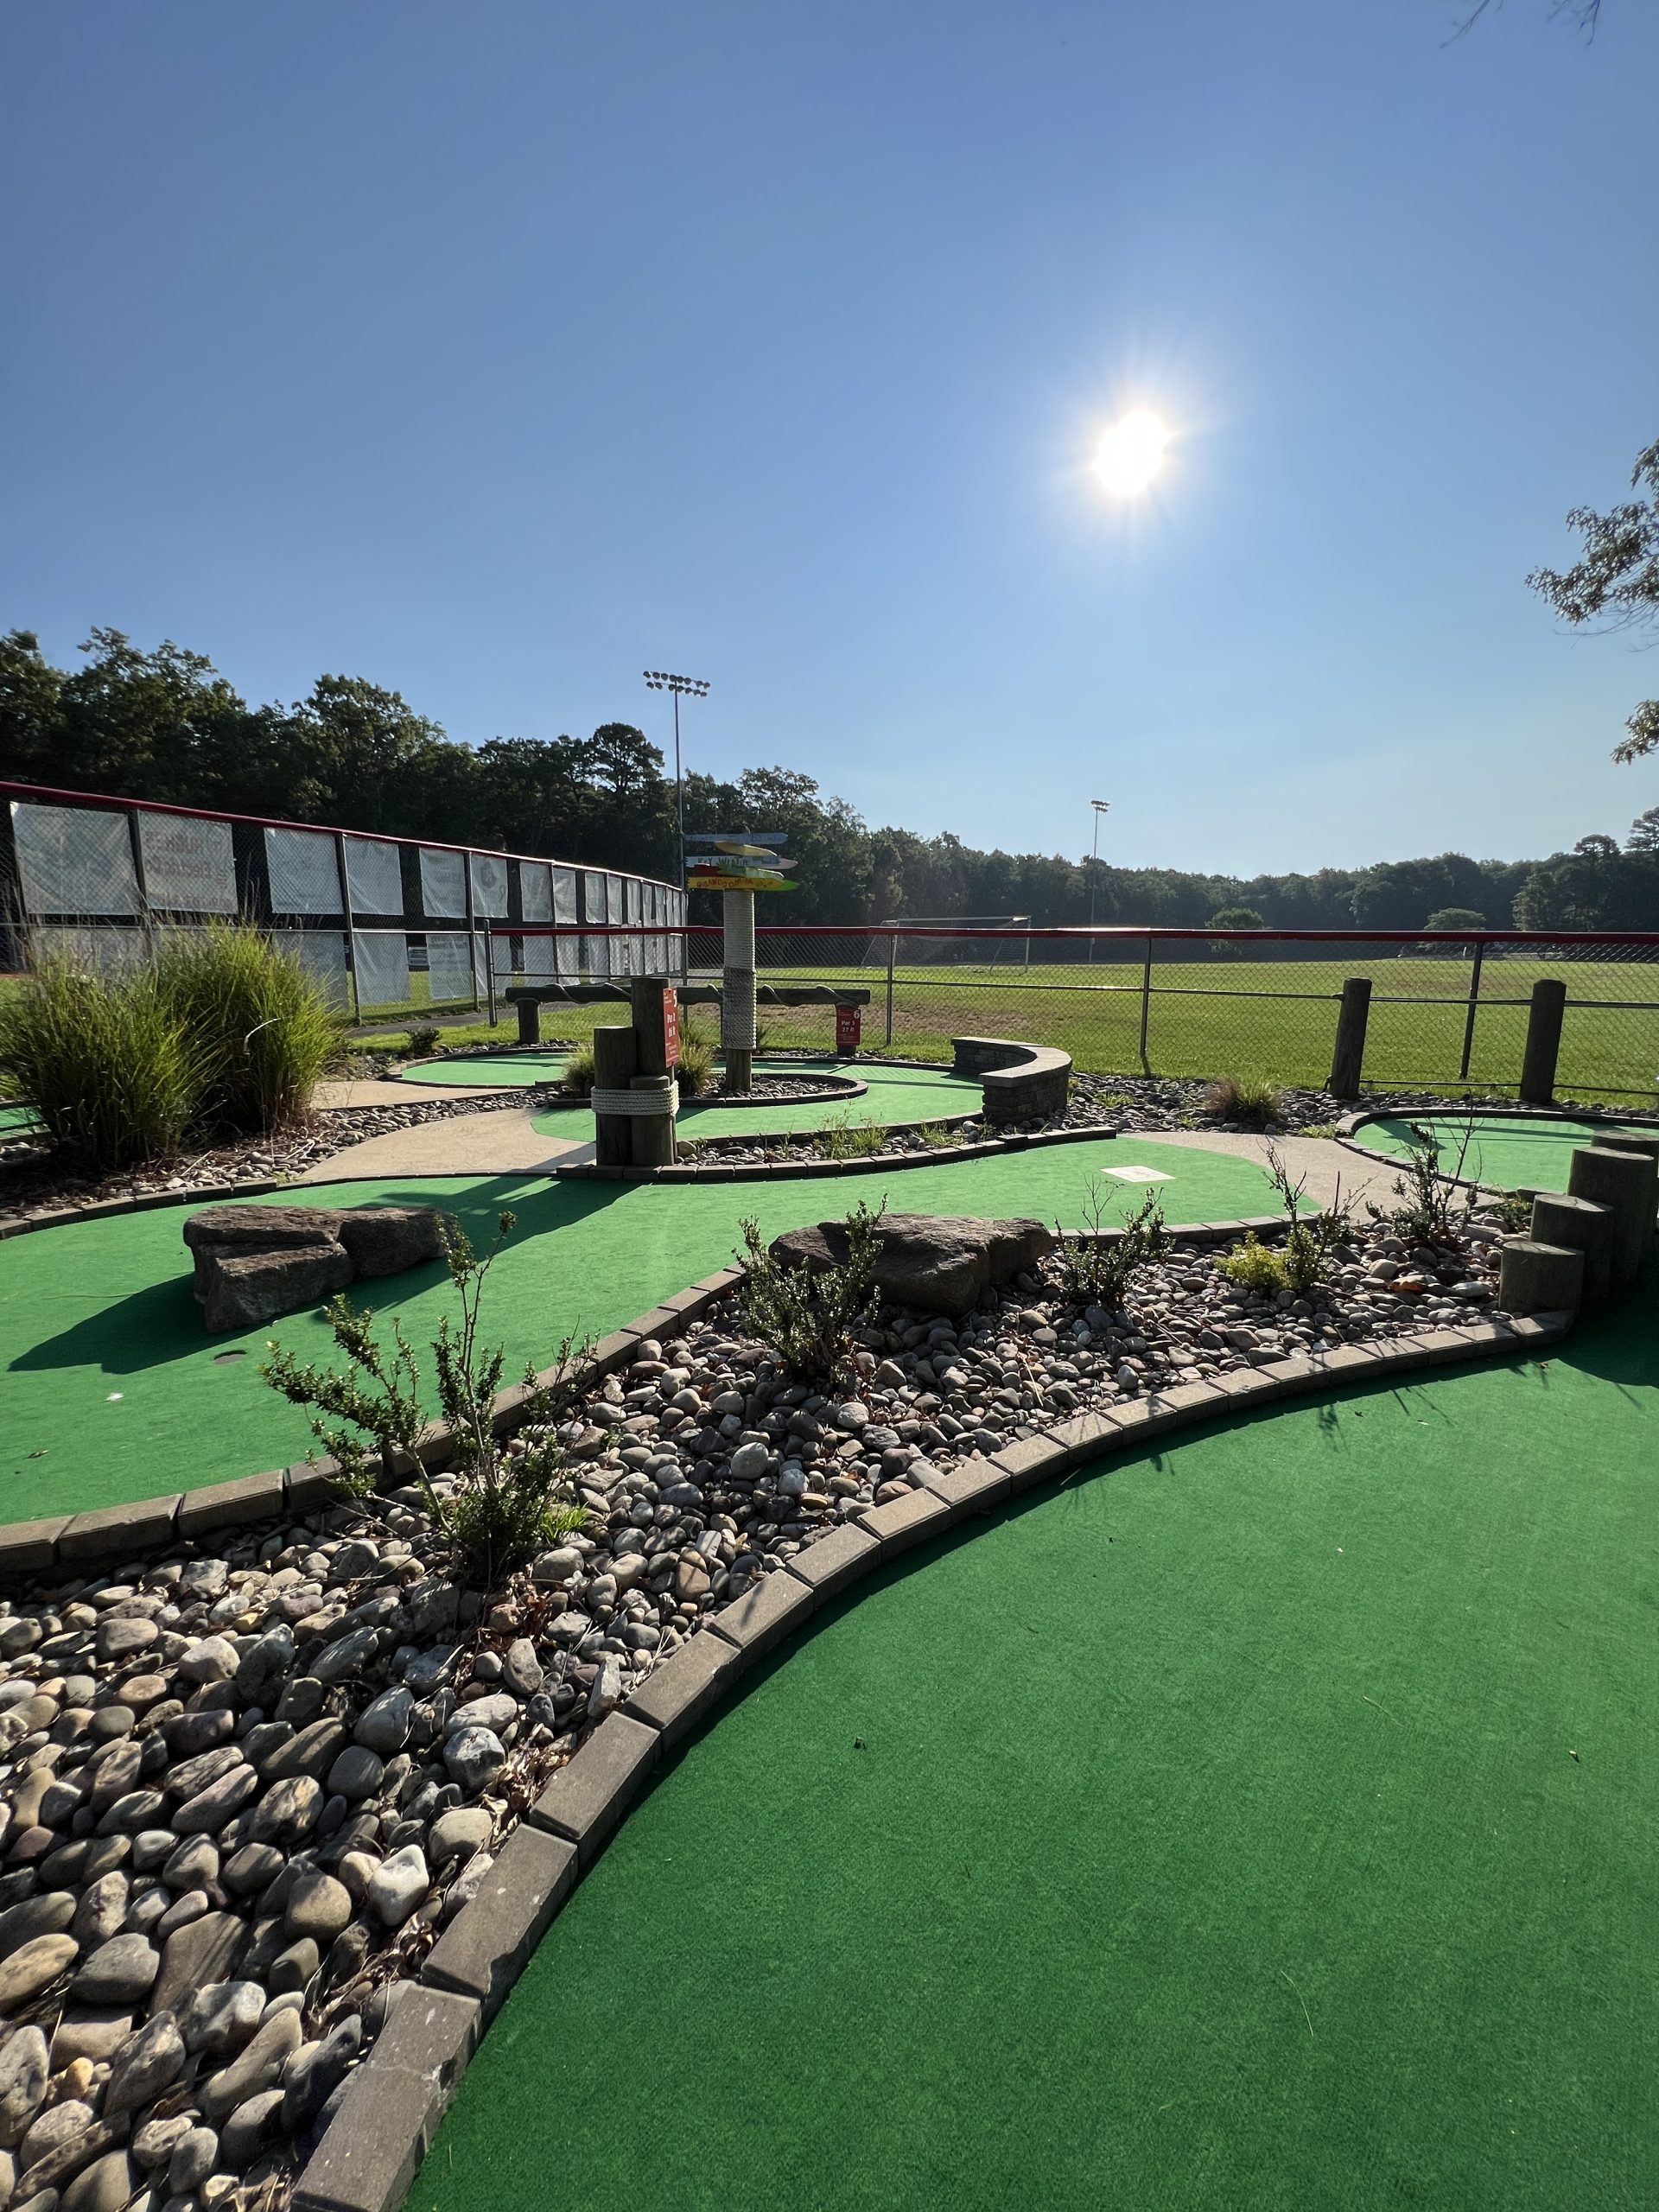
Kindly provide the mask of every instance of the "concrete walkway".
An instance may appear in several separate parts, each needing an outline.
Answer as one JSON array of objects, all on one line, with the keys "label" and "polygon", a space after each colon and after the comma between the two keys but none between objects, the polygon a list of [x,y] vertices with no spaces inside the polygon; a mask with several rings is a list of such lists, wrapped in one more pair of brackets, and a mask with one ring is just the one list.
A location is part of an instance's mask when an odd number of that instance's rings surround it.
[{"label": "concrete walkway", "polygon": [[[1345,1203],[1367,1198],[1382,1205],[1390,1197],[1396,1170],[1363,1157],[1332,1139],[1289,1135],[1270,1138],[1255,1134],[1162,1130],[1154,1133],[1157,1143],[1189,1147],[1253,1160],[1265,1166],[1270,1141],[1294,1179],[1306,1176],[1306,1197],[1319,1205],[1331,1205],[1339,1192]],[[1132,1159],[1137,1133],[1127,1131],[1116,1140],[1126,1158]]]},{"label": "concrete walkway", "polygon": [[400,1081],[372,1078],[321,1082],[314,1088],[312,1104],[321,1109],[383,1105],[397,1107],[421,1103],[442,1102],[505,1093],[507,1087],[497,1084],[474,1087],[422,1085]]},{"label": "concrete walkway", "polygon": [[[591,1145],[550,1138],[536,1131],[531,1113],[520,1105],[456,1116],[394,1131],[341,1148],[296,1179],[302,1184],[326,1183],[343,1177],[411,1178],[550,1172],[556,1164],[591,1156]],[[451,1090],[440,1094],[447,1099],[462,1095]]]}]

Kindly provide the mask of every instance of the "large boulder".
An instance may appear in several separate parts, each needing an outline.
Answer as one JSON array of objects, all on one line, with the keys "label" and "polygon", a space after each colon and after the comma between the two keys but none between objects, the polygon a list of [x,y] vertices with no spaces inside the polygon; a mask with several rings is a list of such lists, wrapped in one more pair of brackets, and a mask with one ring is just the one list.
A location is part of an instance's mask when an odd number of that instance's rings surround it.
[{"label": "large boulder", "polygon": [[[1030,1219],[990,1220],[889,1214],[881,1218],[875,1285],[885,1300],[928,1312],[958,1314],[970,1310],[986,1287],[1004,1282],[1034,1264],[1053,1249],[1058,1238],[1042,1222]],[[844,1222],[825,1222],[781,1235],[769,1248],[775,1259],[817,1269],[846,1264],[849,1238]]]},{"label": "large boulder", "polygon": [[358,1280],[393,1274],[442,1255],[442,1214],[435,1209],[402,1207],[344,1209],[242,1205],[205,1208],[184,1223],[183,1236],[194,1261],[194,1290],[209,1332],[243,1331],[317,1304]]}]

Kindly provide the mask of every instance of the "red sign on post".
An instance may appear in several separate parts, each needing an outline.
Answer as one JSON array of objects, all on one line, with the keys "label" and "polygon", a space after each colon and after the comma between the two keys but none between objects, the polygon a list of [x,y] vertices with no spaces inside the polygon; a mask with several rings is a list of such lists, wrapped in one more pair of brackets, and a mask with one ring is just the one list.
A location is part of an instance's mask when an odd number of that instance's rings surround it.
[{"label": "red sign on post", "polygon": [[860,1048],[861,1034],[861,1007],[856,1005],[839,1005],[836,1009],[836,1049],[838,1056],[855,1055]]},{"label": "red sign on post", "polygon": [[664,986],[663,993],[663,1030],[665,1066],[671,1071],[678,1065],[680,1054],[679,1014],[677,990],[671,986]]}]

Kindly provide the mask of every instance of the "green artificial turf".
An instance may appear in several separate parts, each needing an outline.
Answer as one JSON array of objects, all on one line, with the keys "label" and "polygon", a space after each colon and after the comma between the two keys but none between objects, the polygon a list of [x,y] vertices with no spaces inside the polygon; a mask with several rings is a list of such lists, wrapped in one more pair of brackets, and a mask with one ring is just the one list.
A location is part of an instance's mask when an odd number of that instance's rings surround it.
[{"label": "green artificial turf", "polygon": [[1436,1141],[1441,1172],[1501,1189],[1565,1192],[1573,1150],[1588,1146],[1594,1136],[1607,1134],[1609,1123],[1571,1119],[1475,1117],[1473,1134],[1465,1146],[1469,1121],[1453,1115],[1381,1118],[1363,1124],[1355,1135],[1358,1144],[1404,1159],[1409,1149],[1412,1128],[1427,1128]]},{"label": "green artificial turf", "polygon": [[[981,1113],[983,1096],[981,1084],[943,1070],[922,1070],[872,1063],[849,1070],[868,1086],[863,1096],[773,1103],[758,1108],[725,1106],[716,1096],[683,1100],[677,1120],[679,1135],[686,1140],[741,1135],[752,1137],[921,1122]],[[537,1116],[534,1127],[543,1135],[591,1142],[594,1126],[590,1109],[574,1106],[550,1108]],[[784,1063],[763,1072],[786,1074],[811,1071]]]},{"label": "green artificial turf", "polygon": [[41,1126],[34,1108],[29,1104],[6,1103],[0,1105],[0,1137],[15,1137],[36,1132]]},{"label": "green artificial turf", "polygon": [[1096,2211],[1311,2212],[1412,2205],[1443,2212],[1634,2212],[1654,2202],[1659,1657],[1653,1567],[1659,1408],[1652,1287],[1642,1305],[1585,1325],[1554,1356],[1267,1414],[1117,1462],[902,1561],[817,1620],[666,1767],[555,1923],[472,2064],[409,2200],[413,2212],[531,2212],[553,2202],[664,2212]]},{"label": "green artificial turf", "polygon": [[[329,1356],[333,1344],[320,1310],[241,1335],[206,1335],[181,1234],[187,1209],[168,1207],[50,1229],[0,1242],[1,1522],[162,1495],[302,1459],[310,1441],[304,1417],[260,1382],[256,1366],[270,1335],[312,1360]],[[345,1183],[280,1192],[264,1204],[438,1204],[458,1212],[477,1242],[489,1236],[500,1209],[513,1209],[518,1223],[486,1295],[485,1340],[505,1342],[515,1375],[529,1362],[545,1366],[565,1332],[603,1334],[730,1261],[743,1215],[754,1214],[766,1236],[887,1198],[893,1211],[990,1216],[1030,1215],[1080,1228],[1091,1175],[1101,1173],[1109,1218],[1122,1219],[1145,1196],[1142,1185],[1112,1183],[1108,1170],[1140,1164],[1170,1175],[1160,1189],[1171,1222],[1216,1220],[1276,1210],[1265,1175],[1249,1160],[1135,1138],[1036,1149],[978,1160],[834,1180],[777,1179],[753,1185],[682,1186],[552,1181],[530,1175]],[[362,1287],[361,1301],[399,1319],[423,1354],[454,1296],[436,1263]]]},{"label": "green artificial turf", "polygon": [[526,1088],[556,1081],[569,1055],[558,1051],[503,1051],[416,1062],[400,1069],[392,1079],[424,1086],[472,1088]]}]

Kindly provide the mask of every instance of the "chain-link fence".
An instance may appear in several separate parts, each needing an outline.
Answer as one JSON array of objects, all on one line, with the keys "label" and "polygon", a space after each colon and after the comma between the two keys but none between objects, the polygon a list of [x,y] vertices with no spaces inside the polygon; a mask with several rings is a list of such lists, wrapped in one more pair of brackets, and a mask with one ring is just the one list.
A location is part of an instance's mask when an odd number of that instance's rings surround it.
[{"label": "chain-link fence", "polygon": [[[856,983],[870,989],[864,1045],[918,1058],[949,1058],[952,1037],[972,1034],[1014,1037],[1063,1047],[1083,1071],[1196,1077],[1254,1076],[1287,1084],[1321,1088],[1330,1077],[1343,982],[1363,976],[1372,985],[1363,1075],[1367,1089],[1469,1090],[1501,1094],[1518,1090],[1534,982],[1559,978],[1567,993],[1557,1082],[1562,1095],[1651,1099],[1659,1085],[1659,936],[1488,934],[1475,938],[1272,931],[766,929],[756,937],[760,981]],[[764,1042],[828,1046],[833,1016],[824,1009],[763,1007]],[[693,927],[688,937],[688,971],[695,980],[718,980],[720,931]]]},{"label": "chain-link fence", "polygon": [[317,977],[332,1001],[359,1022],[493,1007],[499,989],[512,982],[588,981],[666,969],[671,959],[670,934],[684,918],[684,894],[666,882],[512,854],[0,784],[0,963],[16,970],[34,954],[67,949],[93,967],[113,967],[143,959],[159,933],[242,915],[259,923]]}]

